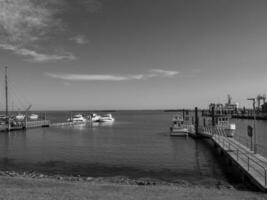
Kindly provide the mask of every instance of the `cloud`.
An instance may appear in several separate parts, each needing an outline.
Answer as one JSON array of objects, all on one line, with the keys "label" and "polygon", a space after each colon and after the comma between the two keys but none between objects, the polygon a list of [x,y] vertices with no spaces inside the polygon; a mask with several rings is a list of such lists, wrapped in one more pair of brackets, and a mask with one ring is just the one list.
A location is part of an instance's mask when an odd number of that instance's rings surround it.
[{"label": "cloud", "polygon": [[60,74],[46,73],[46,75],[50,76],[50,77],[64,80],[73,81],[110,81],[114,81],[131,80],[139,80],[143,78],[143,75],[130,75],[126,76],[112,75],[105,75],[97,74],[93,75],[75,74]]},{"label": "cloud", "polygon": [[13,44],[23,44],[34,41],[39,40],[41,36],[42,36],[52,27],[58,27],[60,21],[53,17],[56,12],[50,5],[56,3],[52,3],[52,1],[47,1],[45,4],[43,1],[33,0],[0,0],[0,22],[1,36],[1,40]]},{"label": "cloud", "polygon": [[54,34],[62,30],[63,25],[61,20],[55,17],[58,13],[62,4],[66,0],[48,0],[44,1],[40,0],[0,0],[0,47],[1,49],[10,51],[17,55],[28,57],[27,61],[42,62],[65,60],[74,60],[75,56],[70,53],[64,53],[58,56],[54,49],[51,49],[52,54],[46,54],[38,52],[44,50],[44,48],[49,49],[44,45],[40,45],[40,42],[47,42],[48,39],[52,39],[49,36],[49,32]]},{"label": "cloud", "polygon": [[75,60],[76,58],[75,56],[70,53],[66,53],[65,55],[53,55],[37,53],[36,51],[31,50],[23,48],[19,48],[15,46],[6,44],[0,44],[0,48],[11,51],[18,55],[22,56],[26,56],[31,58],[27,60],[29,60],[35,62],[46,62],[50,61],[67,60]]},{"label": "cloud", "polygon": [[180,72],[176,71],[165,70],[159,69],[152,69],[151,71],[151,75],[155,75],[156,76],[160,75],[166,77],[170,77],[178,74]]},{"label": "cloud", "polygon": [[87,44],[89,42],[85,36],[83,35],[78,35],[70,39],[72,40],[78,44],[81,45]]},{"label": "cloud", "polygon": [[172,71],[157,69],[151,69],[149,73],[145,74],[129,75],[122,75],[102,74],[62,74],[46,73],[47,76],[58,79],[69,81],[117,81],[136,80],[142,80],[155,77],[170,77],[174,76],[179,73],[176,71]]}]

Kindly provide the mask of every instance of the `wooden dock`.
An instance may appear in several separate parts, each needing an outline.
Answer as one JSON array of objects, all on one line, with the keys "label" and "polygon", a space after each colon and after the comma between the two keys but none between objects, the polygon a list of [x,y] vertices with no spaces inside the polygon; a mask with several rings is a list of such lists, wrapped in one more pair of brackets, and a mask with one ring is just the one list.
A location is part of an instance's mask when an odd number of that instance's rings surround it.
[{"label": "wooden dock", "polygon": [[34,128],[49,127],[51,123],[50,122],[49,120],[38,120],[34,121],[20,122],[19,123],[7,125],[8,124],[4,124],[0,125],[0,131],[13,131],[26,129],[30,128]]},{"label": "wooden dock", "polygon": [[60,122],[56,123],[52,123],[51,122],[50,127],[54,127],[69,126],[78,125],[82,124],[86,124],[86,122]]},{"label": "wooden dock", "polygon": [[265,192],[267,192],[267,159],[259,154],[256,154],[244,145],[239,142],[231,137],[227,137],[224,131],[224,129],[212,127],[199,127],[197,135],[200,137],[210,138],[214,143],[216,147],[220,149],[221,152],[230,160],[241,170],[243,175],[245,175],[260,189]]},{"label": "wooden dock", "polygon": [[26,129],[33,128],[50,127],[55,127],[70,126],[84,124],[86,123],[82,122],[64,122],[52,123],[48,120],[37,120],[35,121],[30,121],[17,123],[9,126],[6,124],[4,124],[0,125],[0,132],[9,131],[13,131]]}]

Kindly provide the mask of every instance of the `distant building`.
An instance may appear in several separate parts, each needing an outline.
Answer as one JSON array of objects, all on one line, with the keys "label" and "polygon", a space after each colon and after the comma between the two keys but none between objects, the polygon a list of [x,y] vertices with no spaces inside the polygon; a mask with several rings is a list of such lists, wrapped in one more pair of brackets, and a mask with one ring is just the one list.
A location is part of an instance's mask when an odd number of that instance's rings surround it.
[{"label": "distant building", "polygon": [[209,110],[211,114],[213,106],[214,108],[215,114],[222,114],[223,110],[223,106],[224,108],[223,104],[221,104],[217,103],[219,104],[211,103],[209,105]]},{"label": "distant building", "polygon": [[210,103],[209,106],[209,111],[211,112],[213,107],[214,107],[215,113],[216,114],[233,114],[237,112],[238,108],[238,104],[236,102],[235,104],[231,103],[231,99],[230,95],[228,95],[228,99],[227,103],[224,104],[226,105],[224,105],[220,103],[216,104],[214,103]]}]

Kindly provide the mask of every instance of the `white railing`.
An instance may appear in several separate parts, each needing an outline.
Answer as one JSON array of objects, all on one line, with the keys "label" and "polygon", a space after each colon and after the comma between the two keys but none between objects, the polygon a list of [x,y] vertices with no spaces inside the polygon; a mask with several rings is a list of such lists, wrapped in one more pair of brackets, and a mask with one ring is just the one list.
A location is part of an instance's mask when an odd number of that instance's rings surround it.
[{"label": "white railing", "polygon": [[[221,136],[214,134],[213,137],[217,142],[218,143],[225,149],[227,148],[228,151],[235,152],[235,157],[237,161],[243,160],[243,167],[249,172],[253,171],[260,175],[264,180],[264,185],[266,188],[267,184],[267,163],[261,160],[256,157],[250,152],[241,147],[237,144],[233,142],[228,138],[223,136]],[[241,162],[239,162],[240,164],[241,166]],[[245,163],[245,167],[244,165]]]}]

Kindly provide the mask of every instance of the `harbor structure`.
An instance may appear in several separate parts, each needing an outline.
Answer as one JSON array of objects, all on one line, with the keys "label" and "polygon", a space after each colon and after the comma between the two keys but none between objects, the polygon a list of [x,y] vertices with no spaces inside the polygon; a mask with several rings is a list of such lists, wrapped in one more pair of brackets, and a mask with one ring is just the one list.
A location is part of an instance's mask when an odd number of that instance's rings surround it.
[{"label": "harbor structure", "polygon": [[227,98],[227,102],[225,104],[219,103],[210,103],[209,106],[209,113],[211,113],[213,108],[214,108],[216,114],[226,114],[233,115],[231,114],[237,113],[239,106],[239,104],[237,103],[232,103],[232,98],[228,93]]},{"label": "harbor structure", "polygon": [[1,131],[7,131],[20,130],[28,128],[46,127],[50,126],[50,121],[45,119],[38,119],[38,115],[35,114],[36,118],[35,116],[34,120],[28,120],[28,112],[32,106],[33,105],[29,105],[25,111],[24,110],[25,115],[21,114],[19,114],[19,117],[11,115],[9,111],[9,103],[8,105],[9,99],[8,80],[8,68],[6,65],[5,70],[5,76],[4,74],[5,80],[5,87],[4,85],[5,91],[5,115],[1,117],[0,130]]},{"label": "harbor structure", "polygon": [[[216,114],[214,106],[211,111],[211,123],[204,122],[202,126],[199,123],[199,112],[198,108],[195,108],[194,118],[191,123],[194,127],[193,129],[190,129],[189,136],[196,138],[207,138],[211,140],[217,150],[231,165],[230,167],[235,167],[240,170],[241,179],[244,180],[246,178],[256,185],[261,191],[267,192],[267,158],[257,152],[257,147],[256,140],[254,140],[254,145],[251,145],[251,148],[243,144],[237,137],[233,137],[233,135],[229,135],[229,130],[223,127],[216,126]],[[249,128],[249,136],[252,142],[253,136],[256,137],[255,132],[255,125],[253,128]],[[254,100],[255,104],[256,104],[256,98]]]}]

